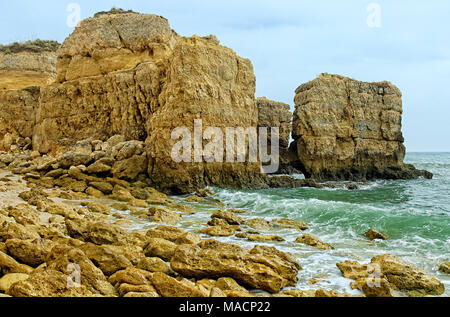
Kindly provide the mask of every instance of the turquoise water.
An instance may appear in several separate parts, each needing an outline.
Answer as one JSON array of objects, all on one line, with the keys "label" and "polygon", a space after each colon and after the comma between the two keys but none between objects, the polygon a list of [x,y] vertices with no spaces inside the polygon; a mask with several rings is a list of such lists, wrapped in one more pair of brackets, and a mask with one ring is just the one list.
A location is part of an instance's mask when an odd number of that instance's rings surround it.
[{"label": "turquoise water", "polygon": [[[227,204],[227,208],[238,208],[248,212],[242,216],[247,220],[258,216],[269,220],[282,217],[308,222],[312,228],[306,232],[316,235],[323,241],[334,245],[336,250],[323,251],[294,242],[302,233],[289,229],[278,229],[265,232],[260,230],[260,234],[276,234],[283,237],[287,241],[267,244],[294,255],[303,268],[300,272],[297,288],[306,290],[320,288],[355,294],[361,293],[350,288],[351,280],[343,278],[335,263],[347,260],[355,260],[361,263],[369,263],[371,258],[377,255],[388,253],[398,256],[424,269],[429,273],[439,278],[445,285],[446,291],[444,296],[450,296],[450,276],[437,271],[441,262],[450,261],[450,153],[411,153],[407,155],[406,161],[421,169],[427,169],[435,174],[433,181],[422,179],[410,181],[380,181],[361,184],[359,190],[347,190],[345,184],[340,184],[343,189],[317,189],[311,188],[289,189],[276,189],[257,191],[246,191],[223,189],[214,189],[218,192],[214,197]],[[204,227],[213,212],[219,208],[207,202],[191,204],[198,211],[196,215],[186,216],[179,226],[188,231],[196,232]],[[391,236],[387,241],[369,242],[363,234],[370,228],[374,228]],[[257,244],[233,237],[217,238],[222,241],[250,247]],[[319,276],[319,283],[312,285],[308,279]],[[141,229],[158,226],[144,222]],[[182,201],[180,197],[173,198]]]},{"label": "turquoise water", "polygon": [[[360,185],[360,190],[350,191],[343,188],[330,190],[305,188],[256,191],[219,190],[216,196],[229,206],[244,209],[250,212],[249,218],[262,217],[269,219],[281,217],[305,221],[312,226],[308,232],[318,236],[324,241],[332,244],[336,247],[336,251],[317,251],[312,248],[300,246],[292,242],[300,235],[297,231],[281,230],[277,233],[286,238],[287,242],[279,244],[280,249],[295,253],[304,269],[300,274],[299,288],[310,289],[309,279],[320,274],[328,275],[315,286],[350,292],[349,280],[342,278],[340,273],[336,268],[335,263],[345,260],[357,260],[367,264],[372,257],[380,254],[389,253],[399,256],[423,268],[440,279],[446,286],[446,296],[450,296],[450,277],[437,271],[439,264],[450,259],[450,153],[411,153],[407,155],[406,162],[414,164],[417,168],[429,170],[434,173],[434,180],[421,179],[410,181],[379,181]],[[364,234],[370,227],[390,235],[390,240],[372,243],[365,239]]]}]

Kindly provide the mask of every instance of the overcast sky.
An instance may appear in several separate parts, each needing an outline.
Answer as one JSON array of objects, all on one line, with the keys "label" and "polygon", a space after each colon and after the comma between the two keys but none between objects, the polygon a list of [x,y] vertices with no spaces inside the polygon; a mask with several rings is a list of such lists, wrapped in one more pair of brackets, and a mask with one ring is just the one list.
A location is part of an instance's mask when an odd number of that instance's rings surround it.
[{"label": "overcast sky", "polygon": [[230,47],[243,57],[249,58],[253,63],[257,79],[257,96],[264,96],[293,105],[294,91],[301,84],[313,79],[322,72],[335,73],[366,81],[390,81],[402,89],[404,108],[403,126],[408,151],[450,151],[450,88],[449,84],[450,66],[450,0],[380,0],[376,1],[354,0],[337,1],[333,0],[125,0],[74,1],[58,0],[17,0],[13,1],[1,1],[0,40],[2,44],[39,38],[63,41],[73,30],[67,23],[69,4],[76,3],[80,5],[82,18],[90,17],[96,12],[116,7],[147,13],[159,14],[169,19],[172,28],[183,36],[215,34],[223,45]]}]

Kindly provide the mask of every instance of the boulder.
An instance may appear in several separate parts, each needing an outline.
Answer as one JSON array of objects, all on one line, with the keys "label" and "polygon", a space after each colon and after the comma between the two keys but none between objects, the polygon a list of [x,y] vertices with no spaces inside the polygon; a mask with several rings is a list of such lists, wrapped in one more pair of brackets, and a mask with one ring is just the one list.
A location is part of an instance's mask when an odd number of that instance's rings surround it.
[{"label": "boulder", "polygon": [[375,257],[370,261],[374,265],[379,265],[382,273],[393,287],[401,291],[405,292],[411,296],[440,295],[444,293],[444,285],[438,279],[427,274],[424,270],[413,265],[397,257],[387,254]]},{"label": "boulder", "polygon": [[151,281],[153,276],[153,274],[147,271],[133,267],[126,268],[128,269],[119,271],[115,273],[109,277],[109,282],[114,286],[118,287],[122,284],[139,285],[152,285]]},{"label": "boulder", "polygon": [[297,276],[299,269],[301,269],[300,265],[287,254],[279,251],[274,248],[264,247],[256,247],[251,250],[246,250],[238,246],[212,240],[208,240],[196,245],[183,245],[178,247],[171,260],[171,266],[174,271],[179,273],[185,277],[192,277],[197,279],[212,278],[231,277],[243,284],[243,285],[276,293],[286,286],[296,286],[297,282]]},{"label": "boulder", "polygon": [[10,273],[12,274],[7,274],[1,277],[0,280],[0,291],[5,292],[7,292],[12,285],[21,281],[25,281],[29,278],[29,274],[19,273]]},{"label": "boulder", "polygon": [[274,226],[273,225],[272,223],[267,220],[260,218],[255,218],[245,222],[245,225],[257,230],[272,230]]},{"label": "boulder", "polygon": [[159,238],[167,240],[175,243],[178,239],[184,235],[185,233],[184,231],[176,227],[164,226],[160,226],[154,229],[151,229],[146,232],[146,236],[150,238]]},{"label": "boulder", "polygon": [[169,225],[174,225],[181,221],[182,221],[183,217],[179,214],[168,210],[168,209],[161,207],[150,207],[148,211],[149,213],[152,217],[152,221],[155,222],[161,223],[165,223]]},{"label": "boulder", "polygon": [[414,297],[430,295],[441,295],[444,291],[444,285],[436,278],[429,275],[423,270],[399,258],[388,254],[374,257],[368,265],[361,265],[357,262],[352,262],[348,261],[337,264],[344,277],[356,280],[352,287],[361,289],[367,296],[389,296],[393,293],[388,291],[388,287],[393,291],[400,291]]},{"label": "boulder", "polygon": [[450,274],[450,262],[445,262],[440,265],[439,270],[440,271],[443,273],[445,273]]},{"label": "boulder", "polygon": [[157,257],[143,257],[139,263],[138,262],[137,268],[148,271],[153,273],[158,272],[169,274],[170,272],[170,268],[169,264],[168,264],[161,259]]},{"label": "boulder", "polygon": [[229,225],[237,225],[244,224],[244,219],[240,216],[234,213],[228,211],[218,210],[216,211],[215,211],[211,217],[225,220]]},{"label": "boulder", "polygon": [[176,244],[170,241],[160,238],[150,238],[147,245],[144,249],[144,253],[146,257],[158,257],[166,261],[170,261],[174,254],[177,248]]},{"label": "boulder", "polygon": [[255,241],[262,242],[281,242],[285,241],[285,239],[279,236],[275,235],[266,235],[255,234],[251,235],[248,235],[247,240],[255,242]]},{"label": "boulder", "polygon": [[21,263],[26,264],[32,267],[37,267],[46,261],[44,260],[48,254],[53,246],[53,242],[49,240],[42,239],[28,240],[10,239],[6,241],[7,248],[10,255]]},{"label": "boulder", "polygon": [[58,271],[50,269],[38,272],[31,274],[28,279],[14,284],[7,290],[7,294],[16,297],[91,297],[95,295],[87,289],[84,285],[77,285],[75,284],[72,286],[68,284],[68,275]]},{"label": "boulder", "polygon": [[99,294],[105,296],[117,296],[113,286],[108,281],[102,271],[97,267],[93,263],[86,255],[84,252],[79,249],[64,245],[58,245],[53,248],[46,260],[47,266],[47,270],[54,270],[63,273],[66,277],[66,284],[67,282],[67,276],[77,275],[78,273],[80,284],[85,286],[88,290],[94,294]]},{"label": "boulder", "polygon": [[374,229],[369,229],[365,234],[366,237],[370,240],[387,240],[388,238],[389,237],[385,234],[383,234]]},{"label": "boulder", "polygon": [[315,236],[310,234],[304,234],[304,235],[296,239],[295,243],[299,243],[307,245],[323,250],[333,250],[335,249],[331,244],[325,243]]},{"label": "boulder", "polygon": [[111,172],[115,178],[130,180],[135,180],[139,174],[146,172],[148,165],[148,161],[146,155],[136,155],[132,157],[124,160],[118,161],[113,165]]},{"label": "boulder", "polygon": [[297,229],[299,231],[303,231],[309,229],[309,227],[307,223],[290,219],[280,218],[282,219],[273,219],[272,222],[275,226],[283,228],[293,229]]}]

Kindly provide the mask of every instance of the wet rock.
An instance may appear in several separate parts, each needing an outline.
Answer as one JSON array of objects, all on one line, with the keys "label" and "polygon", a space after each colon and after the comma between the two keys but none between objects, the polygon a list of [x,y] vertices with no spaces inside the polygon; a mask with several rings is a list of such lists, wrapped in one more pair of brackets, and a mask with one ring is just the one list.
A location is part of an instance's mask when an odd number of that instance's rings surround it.
[{"label": "wet rock", "polygon": [[136,155],[128,159],[116,162],[113,166],[111,172],[116,178],[130,180],[135,180],[139,174],[147,172],[148,162],[146,155]]},{"label": "wet rock", "polygon": [[25,240],[29,240],[40,239],[39,234],[33,230],[29,230],[24,226],[20,224],[13,222],[8,222],[6,221],[2,223],[0,221],[0,242],[4,242],[11,239]]},{"label": "wet rock", "polygon": [[174,225],[183,220],[183,216],[179,214],[162,207],[150,207],[148,211],[149,213],[152,217],[152,221],[154,222],[165,223],[169,225]]},{"label": "wet rock", "polygon": [[89,210],[90,211],[94,213],[98,213],[106,215],[110,215],[111,213],[111,208],[107,206],[100,203],[94,202],[88,202],[86,205],[86,206]]},{"label": "wet rock", "polygon": [[119,185],[115,185],[111,195],[111,199],[113,199],[124,202],[129,202],[135,199],[131,193],[130,194],[129,190]]},{"label": "wet rock", "polygon": [[376,239],[383,240],[387,240],[388,238],[388,236],[377,231],[373,229],[369,229],[365,234],[366,237],[370,240],[378,240]]},{"label": "wet rock", "polygon": [[6,241],[7,248],[10,255],[21,263],[26,264],[32,267],[37,267],[46,261],[44,260],[48,254],[53,246],[53,243],[49,240],[42,239],[28,240],[10,239]]},{"label": "wet rock", "polygon": [[440,265],[439,270],[440,271],[443,273],[445,273],[450,274],[450,262],[445,262]]},{"label": "wet rock", "polygon": [[384,278],[370,277],[372,278],[359,278],[356,282],[351,284],[352,289],[358,289],[362,291],[366,297],[394,297],[394,292],[389,282]]},{"label": "wet rock", "polygon": [[214,195],[216,193],[211,189],[198,189],[196,192],[196,196],[204,198],[210,196]]},{"label": "wet rock", "polygon": [[255,235],[250,235],[246,238],[250,241],[256,242],[254,241],[263,242],[281,242],[285,241],[285,239],[279,236],[275,235],[265,235],[253,234]]},{"label": "wet rock", "polygon": [[443,294],[444,290],[444,285],[438,279],[427,274],[424,270],[414,266],[411,264],[397,257],[388,254],[374,257],[371,262],[372,264],[380,266],[381,271],[388,281],[392,285],[397,289],[405,292],[412,296],[437,295]]},{"label": "wet rock", "polygon": [[203,234],[204,234],[215,237],[225,237],[232,236],[236,231],[236,227],[234,226],[226,225],[224,226],[214,226],[207,228],[199,230],[198,233]]},{"label": "wet rock", "polygon": [[109,283],[101,270],[93,264],[93,262],[88,258],[84,252],[79,249],[63,245],[58,245],[53,248],[46,260],[47,266],[47,270],[54,270],[63,273],[66,277],[66,283],[67,281],[67,277],[76,272],[80,275],[81,281],[81,285],[84,285],[88,290],[94,294],[99,294],[105,296],[117,296],[113,286]]},{"label": "wet rock", "polygon": [[330,244],[322,242],[319,238],[313,235],[309,234],[306,234],[296,239],[298,240],[295,241],[295,242],[307,245],[323,250],[334,250],[335,248]]},{"label": "wet rock", "polygon": [[245,222],[245,226],[246,225],[257,230],[272,230],[273,228],[273,224],[270,222],[264,219],[260,218],[255,218]]},{"label": "wet rock", "polygon": [[[388,282],[391,289],[403,292],[410,296],[416,297],[430,295],[441,295],[444,291],[444,285],[436,278],[429,275],[423,270],[397,257],[388,254],[384,254],[373,258],[368,265],[361,265],[357,262],[350,262],[348,261],[336,264],[345,277],[357,280],[352,286],[362,289],[369,296],[373,296],[387,294],[386,287],[386,283],[381,279],[385,279]],[[375,284],[375,288],[369,286],[374,285],[374,282],[380,282]]]},{"label": "wet rock", "polygon": [[201,237],[196,234],[188,232],[187,232],[183,234],[176,239],[175,243],[179,245],[186,244],[197,244],[201,242]]},{"label": "wet rock", "polygon": [[159,238],[167,240],[175,243],[181,236],[185,234],[185,232],[177,227],[163,226],[156,227],[158,228],[148,230],[146,234],[147,237],[152,238]]},{"label": "wet rock", "polygon": [[178,247],[171,261],[171,266],[173,270],[186,277],[193,277],[198,279],[207,278],[212,278],[231,277],[247,286],[268,291],[275,293],[287,286],[295,286],[297,283],[297,276],[300,266],[287,254],[279,251],[274,248],[262,247],[256,247],[249,251],[241,248],[241,247],[212,240],[208,240],[196,245],[184,245]]},{"label": "wet rock", "polygon": [[119,271],[115,273],[109,277],[109,282],[116,287],[118,287],[122,284],[139,285],[152,285],[151,281],[153,276],[153,273],[140,269],[134,267],[130,267],[126,269]]},{"label": "wet rock", "polygon": [[204,198],[194,195],[192,196],[191,196],[184,200],[187,202],[203,202],[204,200]]},{"label": "wet rock", "polygon": [[307,223],[300,221],[293,220],[291,219],[286,219],[282,218],[280,219],[276,219],[272,220],[272,224],[273,223],[277,226],[282,228],[295,229],[302,231],[309,229],[309,227]]}]

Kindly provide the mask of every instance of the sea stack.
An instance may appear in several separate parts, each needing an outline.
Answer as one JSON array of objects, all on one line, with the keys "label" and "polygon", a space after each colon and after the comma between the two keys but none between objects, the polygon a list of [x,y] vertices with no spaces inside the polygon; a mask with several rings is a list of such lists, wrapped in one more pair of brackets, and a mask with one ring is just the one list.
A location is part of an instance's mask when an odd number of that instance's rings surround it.
[{"label": "sea stack", "polygon": [[355,181],[381,179],[413,179],[422,176],[429,178],[433,177],[429,172],[416,170],[413,166],[404,164],[405,153],[404,138],[402,132],[402,93],[396,86],[388,82],[371,83],[358,81],[338,75],[322,74],[319,77],[298,87],[296,91],[293,127],[293,136],[298,157],[298,164],[305,176],[319,180],[350,180]]}]

